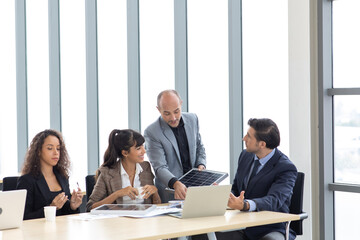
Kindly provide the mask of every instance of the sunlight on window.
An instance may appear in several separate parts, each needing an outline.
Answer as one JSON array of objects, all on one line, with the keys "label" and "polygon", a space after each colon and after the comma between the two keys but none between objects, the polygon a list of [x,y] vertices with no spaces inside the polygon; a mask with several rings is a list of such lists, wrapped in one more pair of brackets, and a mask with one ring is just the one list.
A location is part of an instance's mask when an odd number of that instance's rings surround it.
[{"label": "sunlight on window", "polygon": [[105,1],[98,1],[97,4],[98,9],[97,13],[98,21],[98,65],[99,69],[98,73],[99,101],[99,165],[103,163],[103,156],[108,144],[108,136],[113,129],[121,129],[128,128],[128,100],[127,67],[127,15],[126,0],[109,0]]},{"label": "sunlight on window", "polygon": [[360,184],[360,112],[360,108],[358,104],[353,104],[356,102],[360,102],[360,96],[334,96],[334,126],[335,124],[334,133],[334,168],[335,182],[345,183]]},{"label": "sunlight on window", "polygon": [[28,103],[28,126],[29,132],[28,137],[30,142],[36,134],[50,127],[50,116],[49,93],[49,42],[48,33],[49,35],[48,26],[48,0],[28,1],[26,3],[26,10],[27,54],[27,69]]},{"label": "sunlight on window", "polygon": [[[207,156],[207,169],[225,172],[229,172],[229,111],[228,56],[228,2],[221,0],[192,0],[188,2],[188,53],[189,85],[189,112],[197,113],[199,121],[200,132]],[[222,183],[230,183],[229,177]]]},{"label": "sunlight on window", "polygon": [[0,28],[2,32],[0,39],[0,115],[3,117],[0,117],[0,179],[6,176],[18,175],[17,154],[17,144],[16,97],[16,79],[15,56],[15,19],[14,2],[11,0],[2,0],[0,3]]},{"label": "sunlight on window", "polygon": [[360,87],[360,75],[358,69],[359,69],[360,61],[359,54],[360,56],[360,32],[358,29],[358,24],[360,21],[360,15],[358,14],[360,9],[360,2],[357,0],[347,0],[345,1],[333,1],[333,49],[333,85],[335,88]]},{"label": "sunlight on window", "polygon": [[144,131],[146,127],[156,120],[160,115],[156,108],[156,102],[157,96],[162,90],[175,88],[174,71],[174,6],[173,1],[165,0],[154,0],[150,1],[146,0],[139,0],[140,49],[141,95],[141,130]]},{"label": "sunlight on window", "polygon": [[72,172],[70,176],[70,189],[76,188],[76,182],[79,182],[81,189],[85,189],[85,177],[87,174],[87,136],[86,101],[86,72],[85,61],[86,57],[85,50],[85,1],[80,1],[65,0],[60,2],[60,27],[61,57],[61,73],[62,125],[62,130],[65,142],[67,146],[72,166]]},{"label": "sunlight on window", "polygon": [[[360,9],[360,2],[356,0],[349,0],[345,1],[333,1],[332,6],[333,50],[333,87],[338,88],[360,88],[360,75],[358,70],[360,63],[359,57],[360,53],[360,32],[358,26],[360,21],[360,17],[358,13]],[[360,100],[360,96],[334,96],[334,182],[353,184],[360,184],[360,109],[359,104]],[[351,218],[350,214],[354,216],[360,213],[360,209],[357,204],[360,200],[358,193],[349,193],[335,192],[335,231],[336,239],[354,239],[358,238],[356,221]]]},{"label": "sunlight on window", "polygon": [[289,117],[288,50],[288,2],[277,0],[273,1],[261,0],[243,0],[242,16],[243,24],[243,74],[244,120],[244,133],[248,128],[247,122],[249,118],[270,118],[277,124],[281,135],[281,142],[279,148],[284,154],[289,155]]},{"label": "sunlight on window", "polygon": [[335,240],[356,239],[358,238],[358,221],[353,218],[359,216],[360,212],[360,208],[358,203],[360,202],[360,193],[336,192],[334,193],[335,209],[334,213],[335,215]]}]

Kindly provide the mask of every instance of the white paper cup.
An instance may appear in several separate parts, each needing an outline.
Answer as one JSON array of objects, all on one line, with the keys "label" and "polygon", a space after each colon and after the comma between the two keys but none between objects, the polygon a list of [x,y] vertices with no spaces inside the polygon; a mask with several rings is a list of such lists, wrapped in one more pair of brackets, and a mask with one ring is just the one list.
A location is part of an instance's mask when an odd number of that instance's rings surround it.
[{"label": "white paper cup", "polygon": [[45,206],[44,209],[44,213],[46,221],[55,221],[56,215],[56,206]]},{"label": "white paper cup", "polygon": [[146,194],[141,194],[143,191],[143,187],[139,187],[138,189],[137,187],[138,193],[137,197],[136,195],[137,199],[143,199],[145,195]]}]

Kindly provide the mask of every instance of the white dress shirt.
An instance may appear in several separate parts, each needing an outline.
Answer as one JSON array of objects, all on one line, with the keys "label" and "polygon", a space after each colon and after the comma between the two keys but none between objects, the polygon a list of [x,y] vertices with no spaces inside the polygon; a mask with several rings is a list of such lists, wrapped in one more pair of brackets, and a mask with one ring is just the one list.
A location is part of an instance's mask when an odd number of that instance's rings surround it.
[{"label": "white dress shirt", "polygon": [[[136,168],[134,180],[134,188],[138,188],[139,194],[140,196],[141,192],[140,187],[142,187],[140,182],[139,175],[143,170],[141,166],[137,162],[136,167]],[[125,187],[131,186],[131,184],[129,176],[123,167],[122,163],[121,166],[120,172],[122,183],[122,188],[127,188]],[[137,198],[134,200],[133,200],[128,196],[124,196],[123,199],[123,203],[126,204],[137,204],[142,203],[145,201],[141,198]]]}]

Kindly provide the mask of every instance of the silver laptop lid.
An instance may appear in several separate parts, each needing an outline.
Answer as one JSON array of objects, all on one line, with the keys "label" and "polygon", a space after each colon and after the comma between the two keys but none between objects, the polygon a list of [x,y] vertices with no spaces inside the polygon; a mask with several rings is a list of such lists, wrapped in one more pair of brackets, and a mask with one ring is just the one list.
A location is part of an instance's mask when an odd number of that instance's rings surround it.
[{"label": "silver laptop lid", "polygon": [[16,228],[21,226],[23,219],[26,196],[26,194],[27,190],[21,189],[23,190],[16,190],[10,191],[0,192],[0,230],[12,228]]},{"label": "silver laptop lid", "polygon": [[209,186],[189,187],[187,190],[186,197],[184,202],[182,214],[182,218],[206,217],[207,216],[217,216],[224,215],[226,210],[229,197],[231,189],[231,185],[218,185],[214,186]]}]

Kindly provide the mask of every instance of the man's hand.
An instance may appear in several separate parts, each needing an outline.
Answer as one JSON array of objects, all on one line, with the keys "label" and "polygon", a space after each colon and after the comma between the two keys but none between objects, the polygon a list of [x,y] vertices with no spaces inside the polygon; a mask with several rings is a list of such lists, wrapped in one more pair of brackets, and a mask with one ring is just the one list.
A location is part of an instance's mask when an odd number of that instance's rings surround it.
[{"label": "man's hand", "polygon": [[241,210],[243,209],[244,199],[244,195],[245,191],[243,191],[241,192],[239,197],[235,197],[232,193],[230,193],[230,197],[228,201],[228,206],[233,209]]},{"label": "man's hand", "polygon": [[206,169],[204,165],[200,164],[198,167],[198,170],[201,171]]},{"label": "man's hand", "polygon": [[175,191],[174,196],[175,199],[179,199],[184,200],[186,196],[186,193],[187,189],[185,185],[179,181],[176,181],[173,186]]}]

